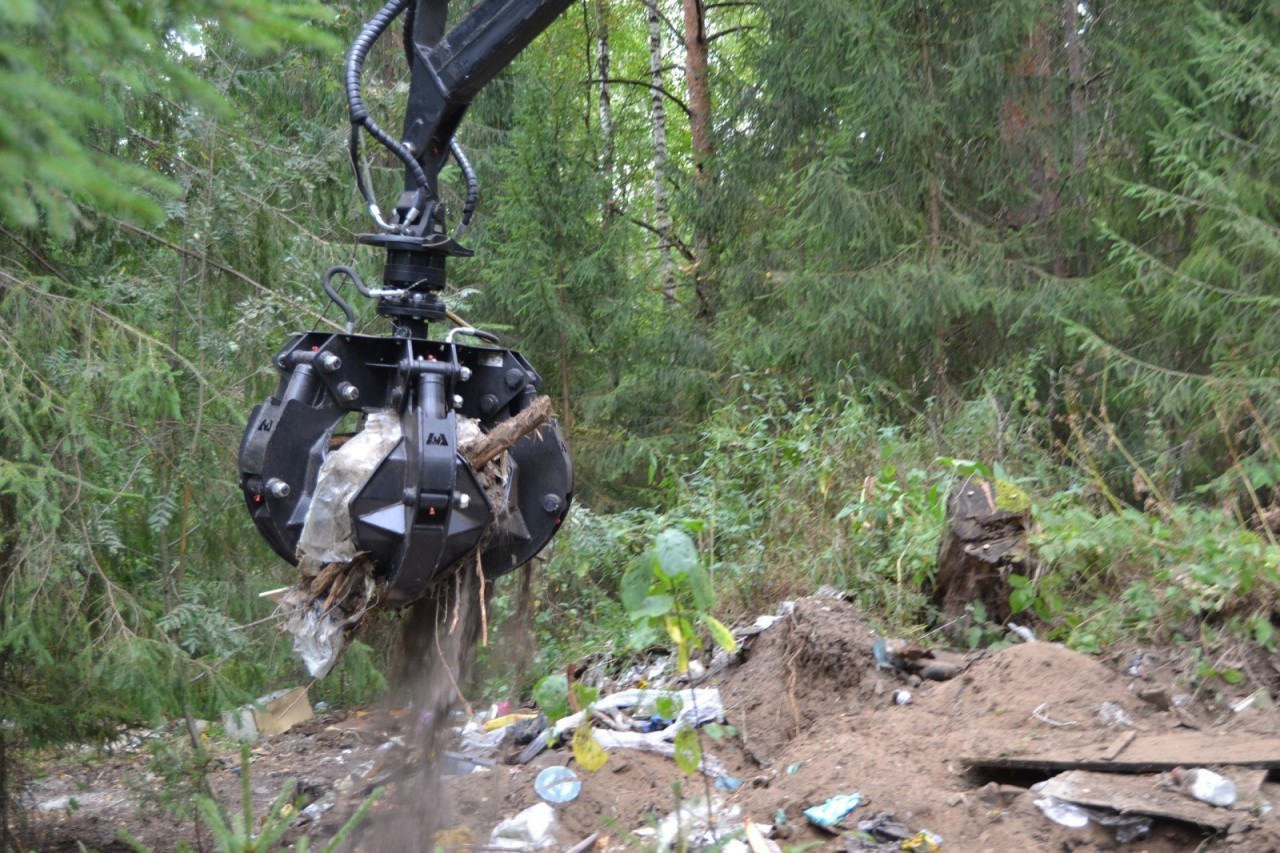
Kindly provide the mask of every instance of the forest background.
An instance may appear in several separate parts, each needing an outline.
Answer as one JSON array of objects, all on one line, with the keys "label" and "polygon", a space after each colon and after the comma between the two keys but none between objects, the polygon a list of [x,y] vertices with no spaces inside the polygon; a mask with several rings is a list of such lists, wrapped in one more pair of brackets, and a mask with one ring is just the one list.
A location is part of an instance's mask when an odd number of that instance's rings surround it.
[{"label": "forest background", "polygon": [[[1013,602],[1042,634],[1090,652],[1124,641],[1188,644],[1205,679],[1244,679],[1230,652],[1244,641],[1275,652],[1280,405],[1280,6],[1264,0],[998,0],[808,0],[802,3],[582,0],[479,96],[459,133],[482,179],[482,204],[468,239],[477,257],[451,265],[450,307],[524,352],[542,372],[576,457],[577,506],[536,586],[537,675],[591,650],[625,647],[629,625],[616,591],[628,563],[663,528],[693,519],[727,620],[828,582],[851,592],[876,623],[910,635],[936,626],[927,596],[948,487],[957,473],[991,471],[1029,493],[1036,520],[1037,569]],[[112,735],[120,724],[191,714],[204,717],[300,676],[258,593],[292,578],[254,533],[237,486],[235,455],[248,410],[275,385],[268,359],[292,331],[336,325],[318,282],[325,267],[353,262],[372,277],[379,261],[353,242],[368,227],[348,173],[340,71],[345,43],[375,9],[357,3],[12,0],[0,6],[0,752]],[[385,648],[374,635],[354,644],[314,697],[350,703],[378,694]],[[406,89],[399,44],[381,44],[370,59],[367,98],[385,126],[398,127]],[[394,197],[400,170],[386,159],[373,164],[381,197]],[[461,178],[450,167],[443,181],[459,209]],[[972,613],[971,643],[988,640],[982,613]],[[504,584],[495,608],[510,613],[516,584]],[[360,327],[382,329],[369,308]]]}]

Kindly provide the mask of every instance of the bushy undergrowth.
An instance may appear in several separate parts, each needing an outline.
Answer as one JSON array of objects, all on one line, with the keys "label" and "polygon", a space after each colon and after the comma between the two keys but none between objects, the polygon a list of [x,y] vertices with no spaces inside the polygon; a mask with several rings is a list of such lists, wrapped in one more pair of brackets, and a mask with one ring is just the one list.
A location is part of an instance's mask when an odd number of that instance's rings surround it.
[{"label": "bushy undergrowth", "polygon": [[[1270,532],[1248,528],[1249,512],[1227,512],[1220,503],[1228,489],[1220,476],[1176,500],[1151,498],[1157,477],[1132,458],[1133,466],[1090,467],[1053,437],[1055,428],[1082,419],[1063,416],[1054,422],[1027,406],[1002,407],[991,399],[953,407],[952,417],[931,423],[924,414],[909,428],[894,427],[876,414],[866,395],[847,393],[795,402],[781,391],[743,377],[741,398],[709,419],[697,446],[671,464],[660,488],[667,501],[659,510],[608,515],[577,509],[543,580],[545,600],[556,603],[539,618],[539,632],[547,658],[625,644],[617,587],[628,564],[664,526],[692,518],[702,522],[697,545],[708,560],[720,599],[719,615],[726,620],[772,611],[778,601],[808,593],[824,583],[845,590],[883,630],[911,635],[937,628],[937,614],[926,597],[945,520],[946,495],[954,478],[978,470],[1015,483],[1030,496],[1034,521],[1032,572],[1015,586],[1010,599],[1020,621],[1031,621],[1040,635],[1095,653],[1119,643],[1195,643],[1204,648],[1244,640],[1275,650],[1280,551]],[[1088,438],[1123,462],[1124,446],[1103,424]],[[1256,506],[1258,486],[1246,477],[1235,483],[1235,494]],[[1258,469],[1265,446],[1234,470]],[[1133,491],[1118,498],[1113,483],[1132,478]]]}]

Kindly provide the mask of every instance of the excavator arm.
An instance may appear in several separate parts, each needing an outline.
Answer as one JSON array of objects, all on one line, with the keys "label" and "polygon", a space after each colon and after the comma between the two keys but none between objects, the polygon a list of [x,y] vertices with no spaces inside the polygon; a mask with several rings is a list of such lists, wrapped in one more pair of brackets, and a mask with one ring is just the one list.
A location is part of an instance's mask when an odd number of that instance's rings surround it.
[{"label": "excavator arm", "polygon": [[[370,288],[353,267],[333,267],[322,278],[322,289],[347,317],[344,333],[298,333],[274,356],[277,390],[251,412],[239,453],[240,482],[252,520],[275,552],[314,579],[332,568],[361,564],[377,589],[377,604],[397,607],[409,604],[459,567],[476,565],[493,578],[525,563],[546,545],[561,524],[572,500],[573,478],[569,454],[545,398],[540,396],[541,377],[519,353],[498,347],[496,336],[463,325],[433,337],[429,327],[455,319],[441,298],[448,259],[472,254],[457,241],[474,211],[479,186],[455,134],[473,97],[569,5],[570,0],[482,0],[448,29],[446,0],[391,0],[366,24],[348,53],[344,80],[351,124],[350,152],[356,181],[378,230],[358,242],[385,250],[380,287]],[[371,47],[399,20],[403,26],[410,81],[406,116],[399,140],[378,126],[362,99],[362,72]],[[389,216],[382,213],[364,165],[364,137],[370,137],[404,163],[405,189]],[[453,234],[438,189],[439,174],[450,157],[455,157],[467,182],[467,201]],[[391,323],[385,335],[356,334],[356,313],[336,288],[345,279]]]}]

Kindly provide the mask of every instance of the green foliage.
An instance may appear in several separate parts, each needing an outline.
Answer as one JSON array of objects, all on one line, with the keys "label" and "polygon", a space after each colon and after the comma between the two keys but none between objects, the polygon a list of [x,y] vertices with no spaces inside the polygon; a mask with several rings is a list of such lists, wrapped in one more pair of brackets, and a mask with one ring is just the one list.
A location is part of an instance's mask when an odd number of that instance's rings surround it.
[{"label": "green foliage", "polygon": [[[1034,543],[1039,556],[1053,569],[1034,583],[1014,589],[1020,603],[1029,603],[1070,645],[1094,652],[1125,636],[1155,642],[1202,639],[1202,631],[1217,623],[1272,650],[1276,646],[1269,605],[1280,591],[1280,551],[1274,541],[1243,528],[1220,512],[1178,506],[1156,515],[1129,509],[1099,515],[1080,506],[1076,496],[1065,494],[1039,508],[1038,515],[1042,529]],[[1068,589],[1074,602],[1089,602],[1089,607],[1065,605]]]},{"label": "green foliage", "polygon": [[646,638],[662,630],[669,638],[677,654],[677,673],[687,672],[692,649],[704,647],[694,622],[708,629],[716,644],[727,651],[736,651],[736,642],[726,627],[708,612],[716,605],[710,576],[702,564],[692,538],[685,530],[667,529],[658,535],[652,548],[637,558],[622,580],[620,594],[623,606],[641,630],[635,637]]},{"label": "green foliage", "polygon": [[[220,853],[256,853],[278,849],[278,844],[295,820],[300,801],[294,799],[297,780],[289,778],[261,822],[256,822],[253,817],[250,749],[247,744],[241,748],[242,811],[237,815],[230,815],[221,803],[206,795],[197,796],[196,803],[203,821],[210,831]],[[384,788],[378,788],[363,802],[338,832],[322,849],[326,853],[340,850],[352,832],[364,819],[375,802],[383,796]],[[151,853],[149,848],[122,828],[119,832],[121,841],[140,853]],[[304,853],[310,849],[310,839],[304,836],[298,839],[295,849]]]},{"label": "green foliage", "polygon": [[200,66],[200,58],[216,49],[214,31],[257,57],[298,42],[333,50],[337,43],[309,25],[327,16],[319,3],[230,0],[198,5],[173,0],[120,6],[112,3],[17,2],[0,9],[0,125],[0,222],[23,228],[42,227],[67,238],[79,226],[79,204],[102,212],[155,221],[162,217],[163,203],[178,195],[178,184],[130,156],[128,132],[150,97],[172,97],[226,117],[232,110]]},{"label": "green foliage", "polygon": [[539,707],[552,723],[571,714],[569,699],[568,679],[565,675],[556,673],[545,677],[534,687],[534,698]]}]

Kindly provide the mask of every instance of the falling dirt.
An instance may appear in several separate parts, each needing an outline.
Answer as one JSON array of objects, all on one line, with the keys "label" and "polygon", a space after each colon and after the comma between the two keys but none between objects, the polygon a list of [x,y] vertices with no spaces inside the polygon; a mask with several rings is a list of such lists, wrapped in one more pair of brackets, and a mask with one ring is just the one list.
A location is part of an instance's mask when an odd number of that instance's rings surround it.
[{"label": "falling dirt", "polygon": [[[458,700],[450,676],[417,681],[410,710],[359,712],[314,721],[255,746],[254,782],[265,804],[287,775],[299,778],[312,798],[341,788],[337,807],[292,831],[318,840],[331,837],[376,783],[389,787],[351,848],[363,851],[430,849],[430,838],[455,851],[483,849],[496,823],[540,801],[532,785],[538,770],[556,763],[574,767],[584,782],[579,797],[556,808],[559,824],[554,850],[564,850],[599,832],[602,850],[645,849],[645,831],[672,811],[678,799],[712,795],[738,814],[729,823],[777,824],[783,849],[816,843],[826,850],[856,849],[850,839],[808,825],[801,812],[837,794],[857,792],[863,796],[854,821],[885,811],[911,831],[928,830],[943,838],[942,851],[1101,850],[1280,850],[1280,823],[1261,803],[1280,801],[1280,784],[1270,781],[1243,793],[1229,832],[1214,834],[1188,823],[1157,819],[1149,836],[1120,846],[1111,829],[1095,824],[1072,830],[1050,822],[1037,807],[1030,786],[1055,774],[1056,769],[975,769],[969,761],[983,756],[1032,758],[1056,750],[1083,757],[1108,755],[1137,738],[1162,738],[1175,745],[1189,738],[1219,738],[1224,747],[1254,743],[1280,748],[1280,715],[1271,707],[1236,713],[1202,696],[1180,709],[1158,699],[1188,692],[1174,665],[1136,677],[1058,645],[1031,642],[969,657],[965,672],[948,682],[919,682],[875,666],[872,649],[876,636],[853,606],[835,596],[804,598],[751,641],[740,663],[706,677],[699,686],[718,686],[733,735],[701,740],[742,785],[734,791],[715,790],[703,776],[684,776],[669,758],[615,749],[602,769],[592,774],[577,767],[567,747],[545,751],[524,767],[500,763],[520,750],[501,746],[491,768],[436,780],[422,755],[440,755],[445,733],[422,722],[449,717],[443,709]],[[88,796],[121,791],[140,763],[124,756],[88,769],[70,761],[29,788],[25,849],[70,850],[77,839],[99,850],[113,849],[115,824],[124,823],[157,850],[172,849],[178,838],[194,839],[190,823],[142,822],[127,796],[91,801]],[[214,774],[215,791],[233,791],[237,783],[229,762]],[[80,790],[79,810],[57,809],[56,795],[70,787]],[[408,646],[429,651],[437,639],[433,632]],[[911,704],[897,704],[894,693],[910,690]],[[466,662],[447,653],[459,678]]]}]

